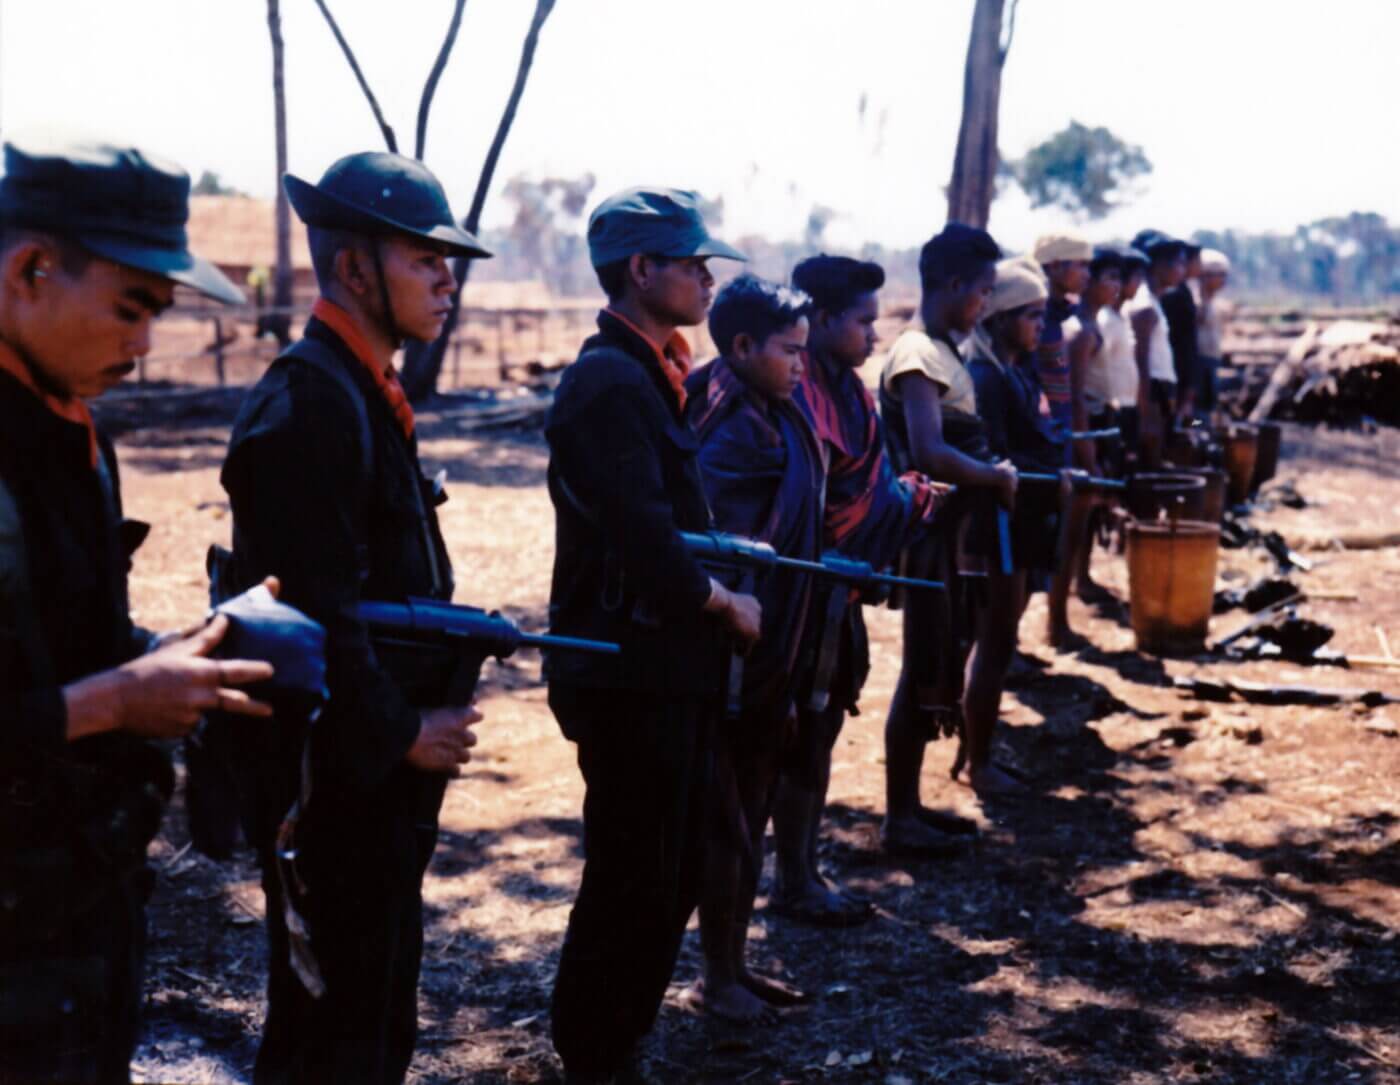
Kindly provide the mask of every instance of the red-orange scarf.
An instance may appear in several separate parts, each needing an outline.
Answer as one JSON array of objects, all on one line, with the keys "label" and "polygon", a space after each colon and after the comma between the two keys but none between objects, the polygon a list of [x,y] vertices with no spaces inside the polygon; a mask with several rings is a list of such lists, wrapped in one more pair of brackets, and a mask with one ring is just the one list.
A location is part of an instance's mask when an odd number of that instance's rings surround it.
[{"label": "red-orange scarf", "polygon": [[692,353],[688,342],[679,330],[675,330],[664,345],[659,345],[636,325],[612,307],[604,310],[643,339],[653,350],[662,371],[674,391],[680,409],[684,410],[687,398],[683,383],[692,366]]},{"label": "red-orange scarf", "polygon": [[386,369],[380,368],[370,344],[351,314],[326,298],[318,298],[313,307],[311,315],[326,325],[339,337],[366,369],[396,417],[406,438],[413,436],[415,422],[413,412],[397,375],[391,364]]},{"label": "red-orange scarf", "polygon": [[36,382],[29,368],[9,345],[0,340],[0,370],[11,375],[22,385],[36,396],[47,409],[62,419],[85,427],[88,434],[91,466],[95,469],[98,463],[99,449],[96,430],[91,413],[86,403],[78,397],[61,397],[45,391]]}]

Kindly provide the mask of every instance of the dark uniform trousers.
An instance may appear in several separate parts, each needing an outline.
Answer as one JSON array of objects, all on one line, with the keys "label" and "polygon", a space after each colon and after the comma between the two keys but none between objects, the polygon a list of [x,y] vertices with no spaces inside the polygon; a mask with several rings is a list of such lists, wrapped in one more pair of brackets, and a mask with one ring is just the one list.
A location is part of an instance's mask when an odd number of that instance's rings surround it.
[{"label": "dark uniform trousers", "polygon": [[586,784],[583,839],[585,862],[581,888],[570,916],[553,997],[553,1040],[566,1067],[583,1072],[613,1072],[652,1026],[674,969],[689,917],[698,904],[702,878],[706,799],[710,786],[716,706],[708,700],[664,698],[654,693],[555,685],[550,686],[549,703],[566,737],[577,744],[579,765]]},{"label": "dark uniform trousers", "polygon": [[421,882],[437,838],[433,826],[415,824],[412,810],[384,811],[385,819],[377,824],[312,824],[302,827],[308,843],[297,871],[309,890],[299,909],[309,931],[312,949],[330,948],[316,957],[325,983],[335,997],[313,998],[291,968],[282,888],[276,872],[275,858],[266,847],[261,854],[269,941],[269,1010],[253,1079],[261,1085],[402,1081],[409,1066],[417,1036],[417,988],[423,939]]}]

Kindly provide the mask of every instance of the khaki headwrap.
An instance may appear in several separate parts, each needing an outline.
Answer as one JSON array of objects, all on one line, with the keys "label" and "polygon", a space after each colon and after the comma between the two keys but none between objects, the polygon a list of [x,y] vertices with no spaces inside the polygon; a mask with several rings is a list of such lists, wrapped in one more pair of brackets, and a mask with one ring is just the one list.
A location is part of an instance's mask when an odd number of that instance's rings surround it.
[{"label": "khaki headwrap", "polygon": [[984,318],[990,317],[998,313],[1043,301],[1048,298],[1048,287],[1044,276],[1033,259],[1023,256],[1000,261],[996,266],[996,280],[992,295],[988,302]]},{"label": "khaki headwrap", "polygon": [[1206,248],[1201,253],[1201,269],[1203,273],[1229,273],[1231,269],[1230,259],[1222,252],[1216,249]]},{"label": "khaki headwrap", "polygon": [[1093,249],[1091,244],[1079,236],[1066,234],[1044,235],[1036,241],[1031,254],[1037,263],[1044,265],[1059,261],[1090,261],[1093,256]]}]

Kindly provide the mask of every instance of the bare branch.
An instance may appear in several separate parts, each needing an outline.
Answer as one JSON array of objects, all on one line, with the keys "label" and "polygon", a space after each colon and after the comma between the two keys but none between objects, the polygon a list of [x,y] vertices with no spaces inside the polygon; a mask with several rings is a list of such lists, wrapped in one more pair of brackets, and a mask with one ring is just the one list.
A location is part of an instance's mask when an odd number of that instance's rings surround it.
[{"label": "bare branch", "polygon": [[[484,205],[501,153],[514,121],[529,75],[543,25],[554,8],[556,0],[536,0],[536,9],[524,40],[514,84],[482,167],[472,202],[463,226],[471,233],[477,233]],[[463,291],[471,266],[471,260],[459,257],[452,264],[458,288],[453,297],[451,311],[438,338],[430,344],[410,344],[406,351],[402,377],[404,388],[412,402],[419,402],[434,392],[449,341],[457,325]]]},{"label": "bare branch", "polygon": [[529,76],[541,29],[554,7],[556,0],[537,0],[536,9],[524,41],[514,84],[481,170],[472,203],[465,221],[465,228],[473,234],[477,231],[484,204],[500,156],[513,123]]},{"label": "bare branch", "polygon": [[324,0],[315,0],[345,56],[368,102],[382,133],[389,151],[394,153],[398,151],[396,138],[393,129],[386,121],[378,102],[370,88],[353,52],[328,8]]},{"label": "bare branch", "polygon": [[1000,46],[999,55],[999,62],[1004,66],[1007,57],[1014,37],[1017,11],[1020,0],[1011,0],[1010,8],[1007,21],[1007,28],[1004,40]]},{"label": "bare branch", "polygon": [[432,101],[440,78],[445,68],[456,39],[460,25],[466,0],[456,0],[454,11],[445,39],[425,83],[420,102],[417,121],[415,148],[415,158],[422,160],[425,152],[428,119]]}]

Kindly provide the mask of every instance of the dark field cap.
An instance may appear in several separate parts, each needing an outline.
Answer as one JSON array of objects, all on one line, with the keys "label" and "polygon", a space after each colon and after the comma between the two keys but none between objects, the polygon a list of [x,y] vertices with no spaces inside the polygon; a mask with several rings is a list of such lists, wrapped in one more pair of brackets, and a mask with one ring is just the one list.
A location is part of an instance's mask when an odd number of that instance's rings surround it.
[{"label": "dark field cap", "polygon": [[226,304],[242,304],[244,294],[212,264],[189,252],[187,231],[190,179],[181,167],[134,149],[94,143],[50,147],[4,144],[4,175],[0,179],[0,224],[54,233],[70,239],[100,258],[161,276]]},{"label": "dark field cap", "polygon": [[1145,268],[1150,266],[1151,261],[1149,256],[1139,248],[1131,245],[1125,245],[1116,247],[1125,269],[1134,265],[1138,265]]},{"label": "dark field cap", "polygon": [[591,263],[595,268],[618,262],[637,253],[676,258],[695,256],[714,257],[745,261],[746,257],[736,249],[710,236],[703,221],[699,194],[683,190],[660,188],[633,188],[614,194],[600,203],[590,216],[587,235]]},{"label": "dark field cap", "polygon": [[307,225],[373,235],[398,232],[444,244],[452,254],[485,259],[493,255],[475,236],[458,226],[441,183],[421,162],[404,156],[385,152],[362,152],[341,158],[328,168],[316,186],[289,173],[284,177],[285,192],[298,215]]},{"label": "dark field cap", "polygon": [[1141,251],[1151,258],[1156,258],[1158,254],[1169,255],[1163,250],[1174,250],[1180,252],[1185,252],[1187,247],[1185,242],[1155,229],[1146,229],[1139,232],[1132,240],[1132,247]]}]

